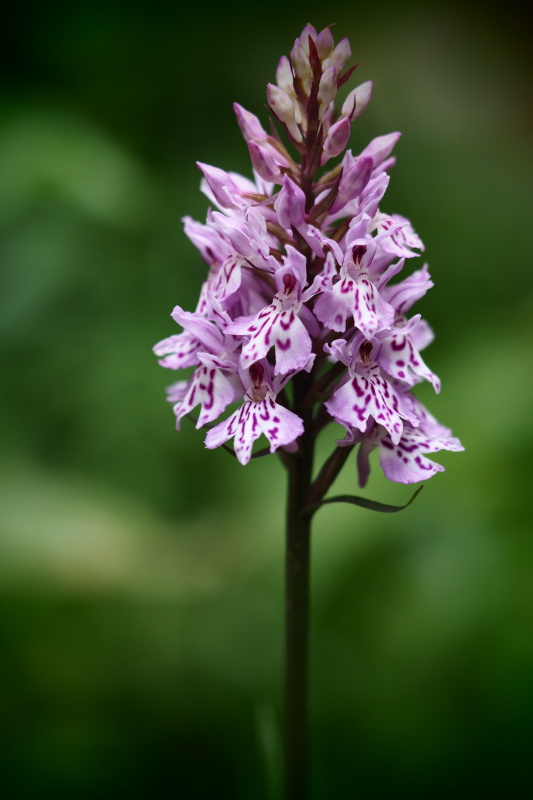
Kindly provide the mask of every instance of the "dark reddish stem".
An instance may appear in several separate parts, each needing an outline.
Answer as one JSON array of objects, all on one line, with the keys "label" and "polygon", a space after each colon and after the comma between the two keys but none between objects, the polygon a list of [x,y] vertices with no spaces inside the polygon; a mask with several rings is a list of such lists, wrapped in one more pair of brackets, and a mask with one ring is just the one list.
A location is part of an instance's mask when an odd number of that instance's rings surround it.
[{"label": "dark reddish stem", "polygon": [[309,390],[310,376],[304,373],[295,378],[295,409],[304,419],[305,432],[299,440],[299,450],[287,460],[289,476],[286,528],[285,594],[284,715],[284,800],[309,800],[308,748],[308,655],[311,533],[311,515],[303,513],[307,504],[312,478],[314,447],[311,412],[303,408],[303,400]]}]

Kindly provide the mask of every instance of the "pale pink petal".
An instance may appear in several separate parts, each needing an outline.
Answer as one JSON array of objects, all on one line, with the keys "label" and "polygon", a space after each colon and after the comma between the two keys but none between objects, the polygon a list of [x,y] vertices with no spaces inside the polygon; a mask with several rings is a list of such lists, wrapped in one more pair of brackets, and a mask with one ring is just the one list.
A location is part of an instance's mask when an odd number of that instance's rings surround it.
[{"label": "pale pink petal", "polygon": [[205,441],[205,446],[209,449],[213,449],[234,438],[234,449],[240,463],[244,465],[250,460],[254,441],[263,433],[270,442],[270,452],[273,453],[278,447],[290,445],[302,434],[304,429],[302,420],[294,413],[276,403],[272,397],[268,397],[258,402],[248,400],[227,419],[208,432]]},{"label": "pale pink petal", "polygon": [[379,439],[380,451],[380,463],[385,475],[389,480],[409,484],[430,478],[438,472],[444,471],[444,467],[425,457],[427,453],[433,453],[441,450],[460,451],[464,449],[458,439],[453,437],[447,438],[431,438],[425,435],[422,431],[405,428],[399,444],[394,444],[387,434],[383,434]]},{"label": "pale pink petal", "polygon": [[332,398],[325,403],[327,410],[336,421],[348,429],[352,427],[365,433],[370,418],[387,429],[394,443],[399,442],[403,429],[403,420],[408,420],[416,426],[418,421],[413,409],[413,404],[407,396],[396,391],[392,385],[382,377],[378,365],[369,366],[357,364],[356,373],[351,375],[350,379],[333,394]]},{"label": "pale pink petal", "polygon": [[184,397],[177,402],[174,407],[174,412],[176,416],[176,426],[179,431],[181,419],[198,405],[202,408],[196,426],[197,428],[218,418],[228,405],[236,399],[236,392],[234,383],[223,371],[202,365],[196,369],[189,382],[187,392]]}]

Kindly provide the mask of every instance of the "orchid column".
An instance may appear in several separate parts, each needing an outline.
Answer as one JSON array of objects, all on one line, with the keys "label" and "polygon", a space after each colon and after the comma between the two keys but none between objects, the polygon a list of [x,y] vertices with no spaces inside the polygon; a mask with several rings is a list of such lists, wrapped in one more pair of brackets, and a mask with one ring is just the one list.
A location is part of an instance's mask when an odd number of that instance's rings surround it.
[{"label": "orchid column", "polygon": [[[306,696],[310,533],[312,514],[323,504],[342,500],[380,511],[401,510],[356,496],[324,497],[352,451],[357,448],[356,463],[361,487],[368,481],[370,452],[378,447],[381,467],[389,480],[411,484],[431,477],[444,468],[426,456],[442,449],[460,451],[461,443],[433,418],[412,393],[413,386],[426,379],[438,393],[441,385],[419,354],[433,339],[433,332],[419,314],[408,317],[412,305],[433,285],[426,265],[398,281],[391,282],[424,247],[406,218],[379,210],[395,159],[391,155],[400,133],[376,137],[358,156],[346,151],[352,122],[362,114],[371,98],[372,82],[363,83],[349,93],[340,109],[334,105],[337,91],[350,77],[356,67],[346,68],[351,55],[347,39],[335,44],[329,27],[319,32],[307,24],[288,57],[280,58],[275,83],[266,87],[271,123],[268,134],[257,117],[236,104],[234,112],[250,152],[254,181],[201,163],[202,189],[212,204],[205,225],[185,217],[185,231],[209,267],[196,310],[189,313],[177,305],[171,315],[183,330],[160,342],[154,349],[164,367],[172,369],[193,368],[189,377],[173,384],[167,392],[179,426],[199,406],[195,427],[207,426],[206,448],[224,447],[244,465],[252,458],[278,451],[289,475],[287,517],[284,771],[286,800],[305,800],[308,796]],[[316,436],[333,420],[345,429],[344,439],[333,441],[331,457],[315,471],[313,461]],[[254,451],[254,442],[264,434],[270,447]],[[345,152],[339,164],[328,163]],[[215,424],[228,407],[229,416]]]}]

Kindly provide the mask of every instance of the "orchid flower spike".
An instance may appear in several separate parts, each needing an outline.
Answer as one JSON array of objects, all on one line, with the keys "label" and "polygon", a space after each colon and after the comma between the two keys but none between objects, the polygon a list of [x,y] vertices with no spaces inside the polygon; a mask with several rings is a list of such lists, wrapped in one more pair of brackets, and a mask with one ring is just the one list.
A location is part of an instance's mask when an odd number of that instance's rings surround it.
[{"label": "orchid flower spike", "polygon": [[376,137],[358,155],[347,149],[352,126],[371,101],[373,82],[365,81],[350,91],[340,107],[335,106],[338,91],[356,68],[347,66],[352,51],[346,38],[336,45],[329,27],[320,32],[308,23],[287,56],[280,58],[274,82],[267,85],[267,105],[275,131],[237,103],[234,110],[251,158],[250,178],[201,163],[202,187],[213,206],[204,225],[185,218],[185,230],[208,267],[197,308],[190,313],[177,306],[171,314],[182,330],[164,339],[153,348],[164,368],[190,371],[167,391],[179,428],[182,418],[194,412],[197,427],[207,426],[206,447],[212,449],[233,441],[234,453],[243,465],[254,455],[254,442],[264,435],[270,452],[295,453],[303,436],[315,436],[332,421],[345,430],[345,438],[334,443],[338,451],[358,446],[357,466],[362,486],[369,474],[369,452],[378,448],[382,470],[391,481],[413,483],[430,477],[444,468],[427,457],[441,450],[462,451],[462,444],[427,412],[413,392],[419,382],[427,380],[438,393],[441,383],[420,355],[434,337],[428,323],[409,309],[433,285],[426,265],[411,272],[407,267],[425,248],[408,219],[382,209],[399,132]]}]

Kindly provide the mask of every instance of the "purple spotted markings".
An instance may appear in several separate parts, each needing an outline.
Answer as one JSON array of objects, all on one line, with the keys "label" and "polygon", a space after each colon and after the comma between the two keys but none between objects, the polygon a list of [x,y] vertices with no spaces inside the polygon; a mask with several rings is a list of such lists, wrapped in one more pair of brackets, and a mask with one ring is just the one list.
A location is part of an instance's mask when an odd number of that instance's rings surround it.
[{"label": "purple spotted markings", "polygon": [[269,378],[269,371],[265,362],[258,362],[250,368],[247,378],[242,378],[248,385],[242,405],[227,419],[208,432],[205,442],[207,448],[212,449],[217,447],[231,439],[234,439],[234,449],[240,463],[245,464],[250,460],[254,441],[264,434],[270,443],[270,452],[273,453],[279,446],[290,446],[303,432],[303,422],[297,415],[275,401],[276,395]]},{"label": "purple spotted markings", "polygon": [[[347,39],[335,44],[329,27],[319,33],[307,24],[288,57],[280,58],[275,83],[267,86],[268,106],[274,125],[266,129],[258,117],[235,103],[235,113],[252,161],[251,178],[200,163],[201,188],[211,203],[205,225],[185,217],[185,231],[208,267],[195,312],[187,312],[176,306],[171,315],[183,330],[162,340],[153,348],[164,368],[190,371],[167,390],[179,427],[184,416],[192,415],[198,428],[208,426],[205,444],[209,449],[230,445],[241,464],[249,463],[257,439],[264,435],[272,453],[279,449],[295,453],[304,432],[316,435],[331,421],[343,426],[346,438],[336,441],[336,447],[356,446],[360,484],[366,484],[370,452],[377,448],[383,473],[392,481],[411,483],[429,478],[444,468],[427,456],[442,450],[462,451],[461,442],[435,420],[412,393],[417,384],[427,380],[438,393],[441,385],[420,354],[433,340],[433,331],[419,314],[410,315],[410,309],[433,285],[426,265],[412,272],[406,267],[425,247],[407,218],[381,209],[395,159],[392,152],[400,136],[397,132],[378,137],[358,153],[347,148],[351,125],[364,111],[373,93],[370,80],[352,89],[340,108],[335,106],[337,90],[354,71],[346,66],[351,54]],[[302,375],[309,390],[304,397],[290,385],[302,386]]]}]

